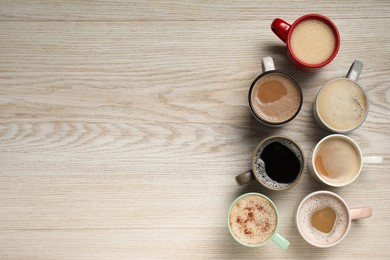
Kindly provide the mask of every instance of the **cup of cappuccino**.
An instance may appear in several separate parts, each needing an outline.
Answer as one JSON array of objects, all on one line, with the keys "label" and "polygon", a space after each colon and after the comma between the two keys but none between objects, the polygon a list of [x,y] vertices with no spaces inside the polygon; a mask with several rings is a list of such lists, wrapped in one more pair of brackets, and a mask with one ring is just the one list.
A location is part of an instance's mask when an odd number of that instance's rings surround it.
[{"label": "cup of cappuccino", "polygon": [[357,82],[359,76],[363,68],[363,64],[361,61],[355,60],[351,66],[345,78],[337,78],[325,84],[319,91],[314,102],[313,109],[314,119],[321,128],[325,130],[337,133],[348,133],[358,128],[365,120],[368,114],[369,106],[367,96],[364,90]]},{"label": "cup of cappuccino", "polygon": [[275,69],[274,63],[272,57],[265,57],[262,61],[263,73],[254,80],[249,90],[248,96],[249,106],[254,117],[261,123],[268,126],[275,127],[281,126],[286,124],[295,118],[298,114],[302,106],[303,100],[303,96],[300,87],[294,78],[290,75],[284,72]]},{"label": "cup of cappuccino", "polygon": [[274,242],[283,249],[288,249],[290,242],[277,233],[279,221],[278,212],[273,202],[267,197],[259,193],[246,193],[237,198],[231,205],[228,214],[228,228],[233,238],[242,245],[249,247],[258,247],[263,245],[272,240]]},{"label": "cup of cappuccino", "polygon": [[372,209],[369,207],[353,208],[349,208],[346,202],[338,195],[329,191],[318,191],[310,194],[302,200],[297,209],[295,217],[296,225],[301,236],[310,244],[316,247],[322,248],[326,248],[334,246],[341,242],[345,238],[351,227],[351,220],[355,220],[370,217],[372,216]]},{"label": "cup of cappuccino", "polygon": [[252,169],[240,174],[236,176],[236,182],[240,185],[242,185],[250,182],[256,180],[263,186],[268,189],[277,191],[289,189],[290,188],[297,184],[301,177],[304,170],[305,160],[303,150],[292,140],[286,137],[280,136],[271,136],[260,142],[256,148],[252,157]]},{"label": "cup of cappuccino", "polygon": [[316,181],[333,187],[340,187],[348,185],[357,179],[361,172],[364,163],[381,163],[384,159],[380,156],[363,156],[361,150],[358,145],[354,140],[347,136],[339,134],[334,134],[325,137],[317,143],[313,150],[309,165],[309,172]]},{"label": "cup of cappuccino", "polygon": [[303,70],[310,71],[315,71],[331,62],[334,59],[338,52],[340,44],[340,38],[338,30],[335,24],[328,18],[322,15],[316,14],[309,14],[298,18],[292,25],[277,17],[271,24],[272,31],[283,41],[287,44],[288,56],[294,65]]}]

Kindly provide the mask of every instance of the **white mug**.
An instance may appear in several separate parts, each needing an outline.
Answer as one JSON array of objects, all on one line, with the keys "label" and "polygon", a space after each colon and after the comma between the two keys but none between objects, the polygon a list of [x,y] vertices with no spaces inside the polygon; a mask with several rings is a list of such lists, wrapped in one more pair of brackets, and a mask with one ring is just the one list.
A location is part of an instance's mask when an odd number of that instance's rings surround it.
[{"label": "white mug", "polygon": [[316,181],[334,187],[341,187],[349,184],[356,180],[362,171],[363,163],[382,163],[383,159],[381,156],[363,156],[361,150],[358,145],[354,140],[347,136],[339,134],[334,134],[325,137],[317,143],[312,152],[309,161],[309,172]]}]

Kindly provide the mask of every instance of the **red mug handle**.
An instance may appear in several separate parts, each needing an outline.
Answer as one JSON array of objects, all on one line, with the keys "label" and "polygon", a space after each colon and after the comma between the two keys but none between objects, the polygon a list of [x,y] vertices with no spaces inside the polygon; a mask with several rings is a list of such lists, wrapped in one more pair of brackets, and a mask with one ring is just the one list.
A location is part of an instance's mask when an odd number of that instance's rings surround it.
[{"label": "red mug handle", "polygon": [[288,41],[287,40],[289,30],[291,26],[290,24],[283,20],[279,18],[277,18],[272,22],[271,27],[272,31],[284,42]]}]

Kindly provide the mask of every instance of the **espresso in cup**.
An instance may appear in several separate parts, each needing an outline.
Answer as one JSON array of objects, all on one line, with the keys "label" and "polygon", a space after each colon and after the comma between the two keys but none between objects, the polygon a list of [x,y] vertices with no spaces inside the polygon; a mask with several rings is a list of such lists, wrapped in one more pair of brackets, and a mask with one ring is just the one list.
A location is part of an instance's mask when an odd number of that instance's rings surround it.
[{"label": "espresso in cup", "polygon": [[228,228],[233,238],[239,243],[248,247],[258,247],[263,245],[272,240],[274,242],[283,249],[287,249],[289,246],[289,241],[277,233],[278,223],[278,213],[275,205],[269,198],[259,193],[246,193],[237,198],[231,205],[228,214]]},{"label": "espresso in cup", "polygon": [[285,190],[294,186],[298,182],[302,175],[304,168],[304,157],[303,152],[297,144],[289,138],[281,136],[272,136],[262,141],[257,147],[252,158],[252,169],[236,176],[236,180],[239,185],[242,185],[251,181],[256,180],[265,187],[272,190]]},{"label": "espresso in cup", "polygon": [[366,218],[372,216],[372,210],[370,207],[354,208],[349,208],[346,202],[339,196],[333,192],[325,191],[318,191],[310,194],[304,198],[298,206],[295,218],[297,227],[300,234],[307,242],[316,247],[325,248],[334,246],[341,242],[346,236],[351,226],[351,220]]},{"label": "espresso in cup", "polygon": [[301,90],[294,78],[290,75],[275,69],[272,57],[265,57],[262,61],[264,72],[255,79],[250,88],[248,96],[249,105],[252,113],[258,121],[268,126],[281,126],[291,121],[296,117],[300,110],[303,102],[303,98]]}]

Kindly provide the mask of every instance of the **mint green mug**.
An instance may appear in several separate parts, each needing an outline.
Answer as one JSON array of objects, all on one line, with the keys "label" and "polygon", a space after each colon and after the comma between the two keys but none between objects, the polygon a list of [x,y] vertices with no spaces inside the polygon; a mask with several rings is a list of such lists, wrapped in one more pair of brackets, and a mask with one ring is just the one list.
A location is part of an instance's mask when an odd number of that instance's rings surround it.
[{"label": "mint green mug", "polygon": [[240,196],[231,204],[228,214],[228,228],[233,238],[242,245],[249,247],[259,247],[266,244],[271,240],[283,249],[288,249],[290,242],[277,233],[279,221],[278,212],[273,202],[267,197],[259,193],[251,193],[247,193]]}]

